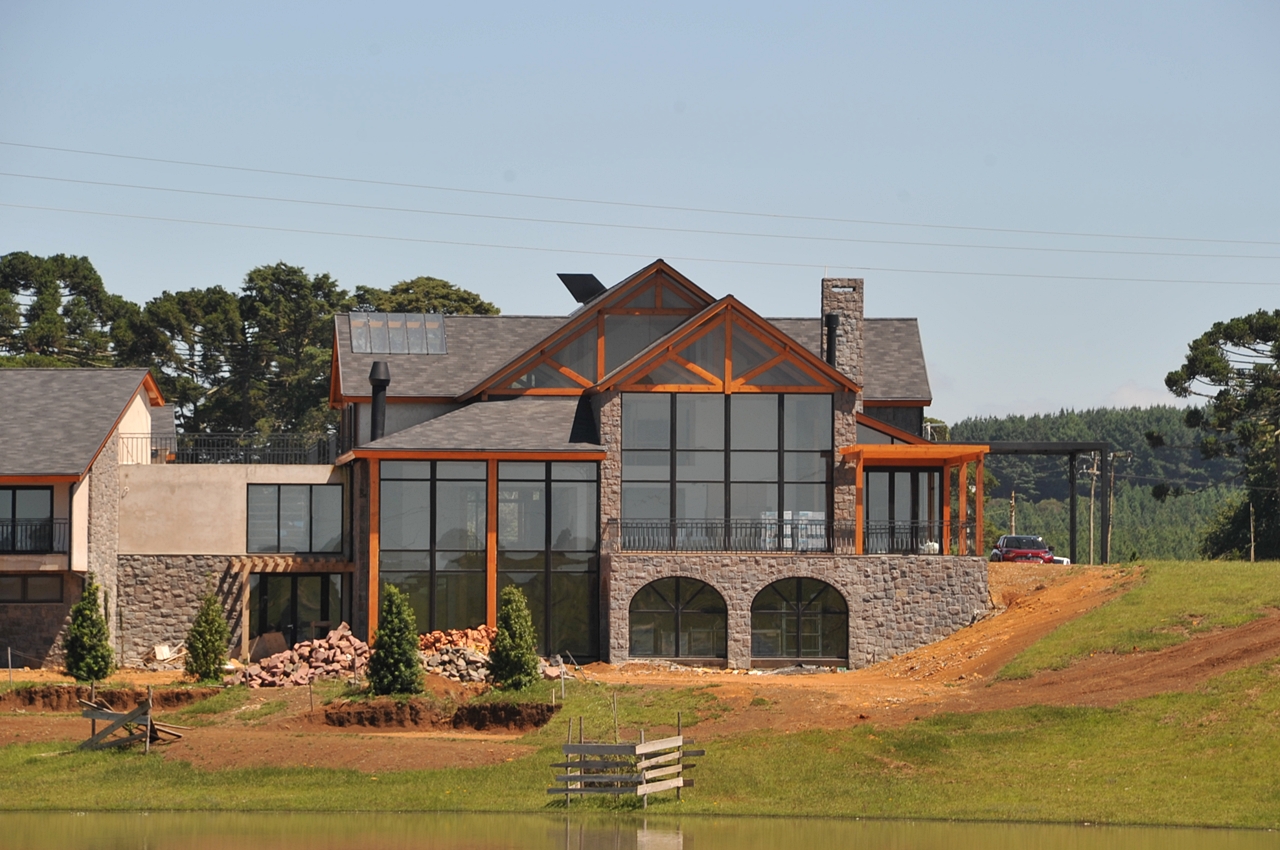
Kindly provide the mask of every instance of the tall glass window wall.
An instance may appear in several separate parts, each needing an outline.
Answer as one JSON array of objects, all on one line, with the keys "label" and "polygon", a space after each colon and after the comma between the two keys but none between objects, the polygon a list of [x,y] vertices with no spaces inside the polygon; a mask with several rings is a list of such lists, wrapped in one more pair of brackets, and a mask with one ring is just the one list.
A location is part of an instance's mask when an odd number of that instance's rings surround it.
[{"label": "tall glass window wall", "polygon": [[498,501],[498,577],[500,589],[512,584],[521,588],[528,601],[538,639],[540,654],[570,653],[578,659],[598,657],[599,519],[598,464],[575,462],[503,462],[499,464]]},{"label": "tall glass window wall", "polygon": [[941,549],[941,473],[937,470],[870,469],[865,472],[864,506],[865,514],[865,552],[869,554],[937,554]]},{"label": "tall glass window wall", "polygon": [[482,461],[383,461],[381,465],[379,574],[383,585],[394,585],[408,594],[420,631],[471,628],[486,621],[486,463]]},{"label": "tall glass window wall", "polygon": [[832,399],[826,394],[743,393],[730,395],[706,393],[670,394],[624,393],[622,400],[622,505],[623,545],[632,549],[826,549],[832,458]]}]

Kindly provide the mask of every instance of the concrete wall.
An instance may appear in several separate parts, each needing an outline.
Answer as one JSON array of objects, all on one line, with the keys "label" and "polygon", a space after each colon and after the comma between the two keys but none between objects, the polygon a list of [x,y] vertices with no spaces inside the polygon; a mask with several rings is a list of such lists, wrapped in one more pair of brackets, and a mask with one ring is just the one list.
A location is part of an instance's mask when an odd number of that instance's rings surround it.
[{"label": "concrete wall", "polygon": [[941,639],[987,614],[990,607],[986,561],[978,557],[938,556],[843,556],[827,554],[771,555],[660,553],[615,553],[602,557],[603,595],[608,614],[607,659],[616,665],[629,659],[629,607],[633,595],[646,584],[660,578],[683,576],[705,581],[721,593],[727,605],[728,665],[739,668],[751,666],[751,604],[757,594],[772,582],[785,578],[804,577],[825,581],[842,594],[849,608],[849,667],[863,667]]},{"label": "concrete wall", "polygon": [[241,574],[233,566],[231,557],[203,555],[164,556],[124,554],[119,557],[119,580],[121,612],[119,636],[115,643],[120,664],[137,667],[154,645],[165,644],[175,646],[185,641],[202,599],[209,592],[215,592],[222,602],[231,631],[230,654],[239,655],[243,605]]},{"label": "concrete wall", "polygon": [[123,554],[164,555],[246,555],[247,487],[252,483],[303,484],[343,483],[343,473],[339,468],[327,465],[154,464],[121,466],[119,476],[121,486],[119,550]]}]

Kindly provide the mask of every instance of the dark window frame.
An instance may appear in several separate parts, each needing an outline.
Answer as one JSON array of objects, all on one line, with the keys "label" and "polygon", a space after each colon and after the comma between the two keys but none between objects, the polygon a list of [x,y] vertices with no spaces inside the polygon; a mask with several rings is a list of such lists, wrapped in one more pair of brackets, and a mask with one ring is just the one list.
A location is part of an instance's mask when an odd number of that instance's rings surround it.
[{"label": "dark window frame", "polygon": [[[428,589],[428,623],[417,623],[419,633],[427,633],[440,629],[442,624],[437,624],[438,556],[442,554],[479,554],[487,558],[488,534],[488,467],[486,463],[484,477],[465,478],[450,476],[443,477],[443,481],[482,482],[486,489],[485,509],[486,513],[486,532],[481,535],[484,545],[474,550],[440,548],[438,544],[438,511],[437,484],[440,480],[437,460],[413,461],[429,465],[429,477],[404,478],[380,475],[378,482],[381,505],[381,489],[383,481],[424,481],[428,483],[430,504],[428,548],[422,549],[385,548],[381,546],[382,535],[379,527],[379,559],[384,552],[409,552],[426,556],[427,561],[425,569],[413,570],[384,570],[389,574],[424,573],[429,574]],[[479,573],[485,576],[487,589],[487,571],[458,571],[465,573]],[[379,583],[384,584],[385,580],[380,569]]]},{"label": "dark window frame", "polygon": [[[14,494],[10,500],[10,511],[7,517],[0,516],[0,523],[8,523],[11,530],[8,536],[9,548],[0,548],[0,554],[46,554],[56,551],[54,528],[58,520],[55,514],[55,500],[54,487],[47,485],[6,485],[0,488],[0,492],[8,491]],[[19,491],[41,491],[49,493],[49,515],[47,519],[32,519],[26,521],[35,522],[48,522],[50,546],[26,549],[18,548],[17,517],[17,499],[15,494]]]},{"label": "dark window frame", "polygon": [[[7,604],[63,604],[65,600],[65,582],[61,580],[64,573],[60,571],[56,573],[38,573],[10,574],[5,577],[21,579],[20,597],[18,599],[0,600],[0,605]],[[43,577],[52,575],[60,579],[58,584],[59,590],[59,595],[57,599],[40,599],[34,600],[30,599],[28,580],[33,577]]]},{"label": "dark window frame", "polygon": [[[272,483],[250,482],[246,487],[271,487],[275,489],[275,549],[249,550],[250,526],[253,520],[252,512],[248,506],[248,489],[246,489],[246,551],[250,554],[277,554],[326,555],[345,554],[349,537],[347,533],[348,517],[348,507],[345,484],[293,484],[288,482]],[[308,538],[309,549],[283,552],[280,547],[281,502],[280,488],[286,486],[308,487],[307,507],[309,521]],[[339,500],[342,507],[342,516],[339,523],[339,545],[335,550],[318,550],[314,549],[316,530],[314,489],[319,488],[335,488],[341,488],[341,496]]]},{"label": "dark window frame", "polygon": [[[513,484],[524,482],[538,482],[543,484],[546,500],[544,522],[543,564],[542,568],[543,582],[543,621],[539,629],[540,634],[539,653],[543,655],[555,654],[548,642],[552,633],[552,577],[556,570],[552,567],[555,554],[570,554],[587,555],[589,565],[586,574],[594,590],[592,603],[588,610],[588,634],[595,653],[584,658],[594,658],[599,656],[599,599],[601,531],[601,464],[594,461],[596,494],[595,505],[595,547],[591,549],[555,549],[552,537],[552,525],[554,512],[553,482],[552,465],[564,461],[531,461],[544,465],[543,479],[506,479]],[[503,569],[501,562],[503,547],[499,542],[497,551],[499,584],[503,573],[527,573],[533,570]],[[502,462],[499,462],[496,485],[499,493],[498,503],[501,504]],[[535,550],[511,549],[510,552],[531,552]],[[515,461],[521,463],[531,463],[526,461]]]},{"label": "dark window frame", "polygon": [[[269,600],[268,594],[262,590],[262,582],[287,578],[291,579],[290,584],[289,627],[292,631],[291,639],[286,641],[290,647],[298,642],[298,590],[297,579],[307,577],[321,577],[321,610],[322,618],[333,622],[331,584],[326,579],[334,575],[342,576],[342,598],[337,619],[338,623],[349,622],[349,615],[354,607],[352,603],[353,577],[351,573],[317,572],[285,572],[283,573],[250,573],[251,577],[257,577],[259,581],[257,621],[259,625],[259,634],[255,635],[250,632],[250,640],[262,634],[261,627],[266,620]],[[324,618],[325,610],[329,610],[329,616]]]},{"label": "dark window frame", "polygon": [[[673,658],[698,659],[702,658],[721,659],[727,658],[727,636],[728,632],[727,613],[727,604],[722,593],[712,584],[693,577],[685,576],[671,576],[657,579],[644,585],[633,595],[628,607],[628,631],[629,653],[632,657],[643,658]],[[722,614],[726,640],[724,653],[709,656],[686,653],[681,651],[682,633],[682,616],[689,604],[706,591],[710,591],[725,610],[713,613]],[[645,614],[663,614],[672,613],[675,633],[674,652],[671,656],[636,652],[631,637],[631,619],[636,613]],[[667,579],[674,579],[674,600],[668,600],[658,587],[654,591],[668,606],[668,610],[638,609],[636,601],[642,590]],[[695,582],[702,586],[689,598],[688,603],[680,603],[682,582]],[[706,613],[708,612],[691,610],[690,613]]]}]

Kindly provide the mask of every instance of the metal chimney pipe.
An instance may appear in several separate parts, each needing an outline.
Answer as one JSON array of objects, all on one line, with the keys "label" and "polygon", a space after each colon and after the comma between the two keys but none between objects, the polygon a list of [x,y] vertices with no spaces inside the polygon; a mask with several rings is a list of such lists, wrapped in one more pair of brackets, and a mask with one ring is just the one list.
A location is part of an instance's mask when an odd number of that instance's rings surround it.
[{"label": "metal chimney pipe", "polygon": [[840,322],[840,318],[839,314],[833,313],[827,313],[824,317],[824,323],[826,330],[826,360],[829,365],[836,369],[837,333]]},{"label": "metal chimney pipe", "polygon": [[383,437],[385,433],[386,405],[386,389],[391,380],[387,361],[374,361],[369,376],[369,381],[372,387],[370,442],[375,441]]}]

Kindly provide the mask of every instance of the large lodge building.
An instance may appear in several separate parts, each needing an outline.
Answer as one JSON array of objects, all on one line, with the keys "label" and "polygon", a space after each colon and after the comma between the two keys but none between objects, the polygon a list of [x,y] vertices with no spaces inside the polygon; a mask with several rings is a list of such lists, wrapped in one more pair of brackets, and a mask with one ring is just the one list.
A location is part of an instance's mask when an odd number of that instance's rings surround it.
[{"label": "large lodge building", "polygon": [[652,658],[735,667],[807,664],[860,667],[939,639],[985,614],[989,605],[981,528],[983,446],[932,443],[924,437],[923,414],[932,397],[915,319],[864,319],[862,279],[824,279],[818,317],[764,319],[731,295],[717,299],[660,259],[608,289],[589,275],[560,276],[581,306],[568,316],[458,316],[358,313],[335,316],[330,404],[342,412],[339,434],[317,445],[278,435],[256,438],[179,434],[154,382],[144,370],[0,370],[0,390],[9,401],[0,423],[0,638],[26,666],[57,665],[69,610],[91,570],[106,590],[111,635],[123,664],[139,664],[154,645],[182,643],[201,596],[214,589],[225,603],[237,656],[320,635],[345,620],[363,637],[376,630],[380,589],[393,584],[408,593],[421,631],[495,624],[499,589],[514,584],[528,597],[543,654],[613,662]]}]

